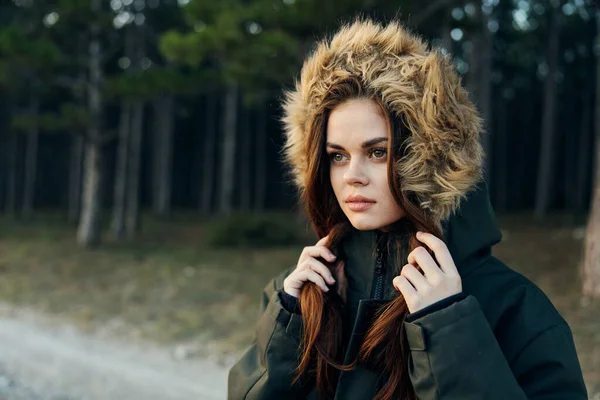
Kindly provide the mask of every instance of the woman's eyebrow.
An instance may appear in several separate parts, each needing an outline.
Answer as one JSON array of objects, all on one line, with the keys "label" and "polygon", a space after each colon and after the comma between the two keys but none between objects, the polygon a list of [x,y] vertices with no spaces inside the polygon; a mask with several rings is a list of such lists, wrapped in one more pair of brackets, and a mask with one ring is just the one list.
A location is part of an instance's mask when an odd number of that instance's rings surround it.
[{"label": "woman's eyebrow", "polygon": [[[372,139],[369,140],[364,142],[361,147],[363,148],[367,148],[381,142],[388,141],[388,137],[381,137]],[[325,146],[340,150],[344,150],[343,146],[338,145],[333,143],[327,142]]]}]

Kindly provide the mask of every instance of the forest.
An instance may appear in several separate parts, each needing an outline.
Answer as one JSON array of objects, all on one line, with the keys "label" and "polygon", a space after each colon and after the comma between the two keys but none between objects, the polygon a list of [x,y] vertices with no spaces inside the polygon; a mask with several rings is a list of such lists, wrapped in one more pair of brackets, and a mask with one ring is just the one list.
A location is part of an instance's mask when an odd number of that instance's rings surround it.
[{"label": "forest", "polygon": [[114,233],[135,232],[140,211],[147,209],[160,216],[168,216],[173,208],[223,214],[236,210],[288,210],[295,200],[279,155],[282,139],[279,117],[282,92],[296,80],[302,59],[319,38],[360,14],[383,20],[399,18],[452,58],[486,121],[487,179],[497,212],[532,211],[539,219],[556,210],[582,215],[589,209],[593,175],[596,63],[596,11],[589,1],[432,1],[337,1],[283,0],[196,2],[160,0],[68,1],[17,0],[5,2],[0,11],[1,130],[0,207],[5,214],[28,219],[38,209],[64,210],[72,221],[79,221],[79,242],[89,245],[99,240],[98,218],[101,210],[112,212]]},{"label": "forest", "polygon": [[[95,324],[107,315],[119,315],[135,323],[150,315],[159,326],[141,334],[162,340],[192,340],[211,323],[209,338],[228,338],[222,348],[236,352],[249,338],[249,333],[233,334],[224,327],[249,320],[246,304],[253,303],[266,279],[298,258],[298,245],[312,241],[297,205],[297,195],[283,162],[281,108],[284,91],[294,86],[304,59],[320,39],[359,16],[382,21],[399,20],[451,60],[484,120],[485,178],[506,239],[497,251],[548,292],[573,325],[578,347],[584,349],[586,381],[600,393],[599,343],[596,302],[600,295],[600,177],[600,62],[600,11],[593,0],[33,0],[1,0],[0,9],[0,299],[16,304],[36,305],[45,312],[68,309],[75,319]],[[209,291],[229,277],[233,299]],[[239,275],[245,261],[256,275],[242,286]],[[145,304],[149,309],[133,316],[130,304]],[[234,314],[217,323],[215,316],[234,307]],[[192,311],[205,302],[211,305],[201,317]],[[179,286],[178,274],[184,274],[190,281]],[[285,264],[266,266],[268,258]],[[174,317],[170,301],[181,314]],[[194,292],[199,286],[206,296]],[[525,266],[532,259],[537,266]]]}]

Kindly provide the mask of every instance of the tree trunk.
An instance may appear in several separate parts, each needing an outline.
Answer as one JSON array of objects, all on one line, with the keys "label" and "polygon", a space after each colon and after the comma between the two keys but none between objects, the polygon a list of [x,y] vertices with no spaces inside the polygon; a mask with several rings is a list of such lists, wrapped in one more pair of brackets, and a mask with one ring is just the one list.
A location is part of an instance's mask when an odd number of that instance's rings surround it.
[{"label": "tree trunk", "polygon": [[266,159],[267,147],[267,109],[263,100],[260,107],[257,112],[256,144],[255,153],[256,154],[255,161],[255,177],[256,182],[254,204],[254,209],[257,211],[263,211],[265,208],[266,191],[267,181]]},{"label": "tree trunk", "polygon": [[[100,243],[100,221],[102,166],[102,99],[101,94],[103,79],[101,60],[100,26],[95,22],[90,28],[90,37],[88,49],[89,55],[88,105],[91,116],[91,120],[86,147],[84,170],[84,186],[81,215],[77,235],[78,244],[88,247]],[[101,9],[102,0],[91,0],[91,11],[97,14]]]},{"label": "tree trunk", "polygon": [[127,196],[126,231],[129,238],[133,237],[140,227],[140,180],[142,141],[143,129],[143,119],[144,103],[141,101],[136,101],[133,106],[132,113],[130,147],[127,183]]},{"label": "tree trunk", "polygon": [[[594,193],[592,203],[592,207],[587,226],[584,249],[583,263],[581,268],[582,290],[582,294],[584,298],[600,298],[600,180],[596,179],[594,187]],[[600,158],[600,153],[595,155]]]},{"label": "tree trunk", "polygon": [[221,165],[221,185],[219,206],[218,213],[226,215],[231,213],[233,209],[233,193],[235,181],[235,166],[236,144],[238,93],[238,88],[236,84],[230,84],[227,88],[226,93],[224,117],[223,135]]},{"label": "tree trunk", "polygon": [[488,17],[482,11],[483,2],[479,0],[475,4],[475,14],[474,18],[476,22],[472,40],[473,46],[469,61],[469,71],[467,75],[467,82],[470,90],[474,95],[474,100],[483,119],[484,127],[484,133],[482,136],[481,141],[485,155],[485,165],[484,169],[486,180],[489,176],[489,183],[491,192],[493,184],[491,170],[491,161],[493,156],[490,145],[491,123],[491,84],[493,41],[493,36],[488,27]]},{"label": "tree trunk", "polygon": [[[129,171],[132,122],[133,105],[129,99],[121,100],[121,110],[119,124],[117,155],[115,173],[112,225],[111,228],[112,234],[115,239],[120,240],[125,236],[126,230],[126,217],[128,205],[128,198],[127,194],[129,181],[128,177]],[[135,31],[133,26],[127,26],[124,35],[124,54],[132,61],[132,65],[126,73],[130,74],[135,70],[137,61],[136,58]]]},{"label": "tree trunk", "polygon": [[69,179],[68,206],[68,221],[74,223],[78,223],[79,214],[81,209],[82,185],[82,173],[84,153],[84,139],[82,135],[76,133],[71,140],[70,156]]},{"label": "tree trunk", "polygon": [[[567,127],[562,129],[561,135],[559,137],[559,141],[558,150],[563,149],[564,159],[562,190],[564,202],[564,211],[571,214],[575,213],[575,194],[577,178],[575,174],[576,170],[577,146],[577,138],[572,138],[574,132],[581,132],[581,128],[577,129],[576,123],[570,122]],[[583,107],[579,107],[575,101],[562,105],[561,109],[569,115],[579,115],[578,121],[579,125],[583,124],[582,118],[583,114]]]},{"label": "tree trunk", "polygon": [[154,153],[153,206],[155,214],[161,217],[165,218],[169,216],[171,209],[172,171],[173,143],[174,119],[174,96],[162,96],[154,101],[154,113],[156,120],[154,128],[154,143],[153,147]]},{"label": "tree trunk", "polygon": [[[72,140],[71,139],[69,178],[68,207],[68,221],[74,224],[78,222],[81,209],[82,187],[82,179],[84,152],[84,134],[80,132],[73,135]],[[86,78],[86,70],[80,69],[77,80],[78,84],[75,91],[75,97],[80,104],[85,104],[86,100],[86,90],[85,86]],[[77,43],[77,54],[84,58],[86,51],[86,42],[84,36],[79,36]]]},{"label": "tree trunk", "polygon": [[574,208],[577,213],[584,213],[586,206],[586,202],[588,198],[586,195],[587,191],[587,185],[590,167],[589,145],[592,117],[591,113],[593,101],[590,97],[591,90],[587,89],[588,85],[584,85],[581,89],[581,102],[582,110],[578,149],[577,152],[578,155],[576,169],[576,182],[572,196],[574,196]]},{"label": "tree trunk", "polygon": [[78,244],[88,247],[99,244],[100,240],[100,219],[101,197],[100,188],[102,172],[102,147],[98,140],[87,140],[86,147],[84,165],[84,184],[81,213],[77,235]]},{"label": "tree trunk", "polygon": [[504,212],[508,210],[509,206],[509,191],[507,173],[508,175],[509,146],[507,138],[508,132],[506,128],[507,122],[507,114],[506,110],[507,106],[507,100],[500,96],[497,101],[497,128],[495,134],[495,140],[497,148],[496,155],[495,185],[497,189],[497,209]]},{"label": "tree trunk", "polygon": [[127,181],[129,146],[129,141],[131,125],[131,104],[126,100],[121,103],[121,111],[119,125],[119,134],[115,174],[112,224],[111,229],[113,236],[118,240],[123,238],[125,231],[126,192],[127,188]]},{"label": "tree trunk", "polygon": [[[597,56],[596,69],[596,81],[595,116],[594,127],[596,143],[594,187],[591,211],[587,226],[584,250],[583,261],[581,268],[582,292],[583,298],[600,298],[600,64],[599,59]],[[600,29],[600,11],[596,11],[596,24]],[[596,40],[596,45],[600,45],[600,33],[597,33]]]},{"label": "tree trunk", "polygon": [[555,123],[556,91],[557,87],[556,82],[556,75],[558,64],[560,18],[561,6],[552,10],[550,20],[548,40],[548,73],[545,81],[541,144],[536,190],[535,218],[540,219],[546,216],[551,205],[552,199],[552,188],[555,139],[556,134]]},{"label": "tree trunk", "polygon": [[253,148],[252,144],[255,142],[251,139],[252,132],[250,128],[250,110],[244,107],[241,111],[241,127],[240,154],[241,152],[239,169],[240,173],[239,186],[240,184],[240,208],[245,211],[249,211],[251,207],[251,192],[252,188],[251,181],[251,158],[250,156],[253,152]]},{"label": "tree trunk", "polygon": [[[24,184],[22,211],[22,216],[26,219],[31,218],[33,211],[37,165],[39,134],[39,127],[37,123],[34,123],[29,129],[27,133]],[[31,116],[33,121],[37,120],[39,112],[39,97],[35,94],[30,107],[29,113]]]},{"label": "tree trunk", "polygon": [[469,56],[468,63],[469,68],[465,78],[465,83],[470,93],[472,93],[472,100],[475,104],[480,112],[483,119],[484,127],[484,133],[481,138],[481,142],[485,154],[484,177],[488,182],[491,197],[493,194],[493,183],[489,174],[489,161],[491,157],[489,150],[488,137],[489,133],[487,129],[489,125],[487,119],[489,112],[489,90],[487,86],[487,82],[483,82],[484,77],[489,73],[484,70],[488,67],[487,54],[489,52],[487,40],[489,39],[489,31],[487,28],[487,18],[482,11],[482,0],[477,0],[474,4],[475,12],[473,29],[470,33],[470,37],[472,45],[472,50]]},{"label": "tree trunk", "polygon": [[442,31],[440,35],[443,49],[451,56],[453,52],[453,40],[451,36],[451,33],[453,21],[452,15],[451,13],[452,7],[448,7],[450,8],[444,10],[444,14],[443,21],[441,25]]},{"label": "tree trunk", "polygon": [[[536,138],[529,134],[510,135],[509,143],[512,143],[512,149],[517,152],[517,163],[513,171],[514,178],[511,183],[511,187],[516,188],[511,194],[512,199],[518,208],[530,207],[529,198],[532,188],[532,179],[530,178],[531,160],[531,149],[538,144]],[[520,128],[521,133],[531,132],[538,126],[535,110],[535,105],[533,101],[526,101],[520,104],[518,100],[514,100],[523,116]],[[511,133],[513,128],[511,125]],[[523,173],[527,171],[530,173]]]},{"label": "tree trunk", "polygon": [[7,154],[7,171],[5,213],[12,218],[16,217],[17,189],[18,158],[18,135],[10,130],[8,133]]},{"label": "tree trunk", "polygon": [[[479,93],[480,91],[478,86],[480,82],[482,59],[481,61],[483,41],[483,33],[480,28],[481,24],[477,23],[474,27],[474,30],[470,32],[470,37],[472,45],[472,49],[468,59],[468,67],[469,67],[464,80],[469,92],[472,93],[472,101],[479,107],[480,102],[479,97]],[[481,0],[478,0],[475,4],[476,13],[474,17],[476,21],[480,21],[482,17],[480,6],[481,6]]]},{"label": "tree trunk", "polygon": [[[129,238],[133,237],[140,227],[140,195],[141,165],[144,111],[144,102],[140,99],[136,99],[132,104],[131,127],[127,173],[127,189],[126,200],[127,208],[125,220],[125,227],[126,233]],[[145,40],[144,36],[145,32],[143,26],[138,26],[132,32],[134,35],[135,50],[134,55],[133,70],[140,70],[141,62],[145,54]]]},{"label": "tree trunk", "polygon": [[485,155],[485,170],[488,176],[492,176],[492,169],[493,153],[490,145],[492,132],[492,95],[492,89],[493,35],[488,26],[489,17],[481,11],[482,3],[477,6],[481,17],[480,21],[481,37],[481,59],[479,81],[479,93],[478,95],[479,109],[484,120],[484,133],[482,137],[482,144]]},{"label": "tree trunk", "polygon": [[[5,154],[7,150],[6,141],[6,136],[0,135],[0,214],[4,213],[5,210],[4,205],[6,197],[6,183],[7,161],[7,154]],[[0,119],[0,129],[4,128],[1,124],[2,121]]]},{"label": "tree trunk", "polygon": [[206,214],[210,214],[215,184],[215,145],[217,133],[218,94],[218,90],[209,92],[207,96],[206,119],[206,127],[204,137],[205,137],[202,158],[204,162],[202,185],[199,198],[201,211]]}]

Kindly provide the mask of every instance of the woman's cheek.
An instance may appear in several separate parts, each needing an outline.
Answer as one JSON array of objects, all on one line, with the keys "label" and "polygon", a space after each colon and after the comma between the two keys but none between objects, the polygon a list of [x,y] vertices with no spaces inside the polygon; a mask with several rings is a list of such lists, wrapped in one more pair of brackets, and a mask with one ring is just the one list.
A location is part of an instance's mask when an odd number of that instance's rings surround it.
[{"label": "woman's cheek", "polygon": [[340,168],[337,168],[332,166],[330,173],[330,178],[331,184],[335,194],[339,201],[340,192],[343,185],[343,174],[340,173]]}]

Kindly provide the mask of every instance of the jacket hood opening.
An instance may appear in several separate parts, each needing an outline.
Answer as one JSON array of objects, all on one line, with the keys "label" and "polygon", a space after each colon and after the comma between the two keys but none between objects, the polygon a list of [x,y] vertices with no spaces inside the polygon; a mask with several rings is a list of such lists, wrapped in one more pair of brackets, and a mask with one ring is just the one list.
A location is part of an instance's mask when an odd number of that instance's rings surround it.
[{"label": "jacket hood opening", "polygon": [[482,122],[449,58],[441,55],[437,49],[431,49],[422,38],[410,32],[398,22],[382,25],[367,19],[343,26],[330,39],[322,41],[305,61],[294,89],[286,93],[283,108],[283,121],[286,140],[283,153],[296,185],[302,193],[309,179],[309,160],[316,155],[310,153],[308,142],[313,121],[324,111],[322,105],[336,87],[351,78],[364,86],[365,92],[376,93],[392,117],[401,118],[409,133],[405,144],[408,151],[395,164],[402,190],[412,198],[438,222],[445,220],[457,210],[468,192],[482,179],[483,153],[480,138],[483,132]]}]

